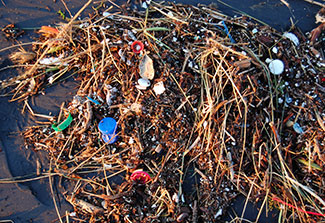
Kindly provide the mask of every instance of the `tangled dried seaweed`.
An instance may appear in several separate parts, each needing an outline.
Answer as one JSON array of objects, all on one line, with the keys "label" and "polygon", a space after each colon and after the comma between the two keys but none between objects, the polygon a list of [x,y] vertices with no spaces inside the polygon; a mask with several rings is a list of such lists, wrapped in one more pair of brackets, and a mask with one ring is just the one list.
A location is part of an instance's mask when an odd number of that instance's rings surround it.
[{"label": "tangled dried seaweed", "polygon": [[[75,185],[74,190],[67,192],[66,198],[76,209],[69,215],[74,221],[109,222],[215,222],[233,199],[241,192],[251,201],[263,201],[263,205],[280,208],[282,219],[315,222],[324,217],[324,131],[324,59],[322,41],[315,40],[312,46],[300,31],[294,28],[290,31],[299,38],[299,46],[268,26],[261,26],[247,17],[230,18],[207,6],[197,7],[179,4],[153,2],[145,12],[126,9],[110,13],[111,7],[104,12],[96,11],[88,18],[80,21],[74,20],[55,28],[42,28],[41,44],[35,44],[32,51],[36,58],[26,64],[25,74],[2,83],[2,87],[15,86],[13,100],[25,99],[59,80],[67,73],[75,75],[81,86],[72,102],[62,109],[56,121],[60,123],[71,114],[73,120],[65,131],[56,131],[48,125],[31,127],[24,132],[27,148],[35,150],[47,150],[51,159],[53,174],[62,176]],[[105,144],[97,127],[100,120],[105,117],[112,117],[118,120],[118,141],[113,144]],[[137,85],[140,74],[139,66],[145,54],[153,60],[154,76],[150,88],[138,89]],[[265,62],[268,58],[279,59],[284,62],[284,72],[280,75],[273,75]],[[143,169],[151,175],[151,180],[144,184],[130,180],[130,175],[137,169]],[[131,45],[136,40],[144,43],[144,54],[139,54],[132,52]],[[162,82],[165,89],[164,93],[156,94],[152,85]],[[120,176],[122,182],[111,180],[116,176]]]}]

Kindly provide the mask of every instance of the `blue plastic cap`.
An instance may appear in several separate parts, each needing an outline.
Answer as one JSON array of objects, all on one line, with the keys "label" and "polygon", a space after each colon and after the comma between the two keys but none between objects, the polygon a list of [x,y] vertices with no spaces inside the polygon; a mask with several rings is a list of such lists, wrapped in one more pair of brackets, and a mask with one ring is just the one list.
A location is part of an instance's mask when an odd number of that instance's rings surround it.
[{"label": "blue plastic cap", "polygon": [[116,120],[110,117],[106,117],[108,118],[105,118],[100,121],[98,125],[99,131],[103,134],[112,134],[116,131],[117,125],[117,124]]},{"label": "blue plastic cap", "polygon": [[104,143],[109,143],[109,144],[113,143],[117,140],[116,133],[117,128],[117,124],[116,120],[110,117],[108,117],[101,120],[98,125],[99,130],[102,134],[102,139],[106,142]]}]

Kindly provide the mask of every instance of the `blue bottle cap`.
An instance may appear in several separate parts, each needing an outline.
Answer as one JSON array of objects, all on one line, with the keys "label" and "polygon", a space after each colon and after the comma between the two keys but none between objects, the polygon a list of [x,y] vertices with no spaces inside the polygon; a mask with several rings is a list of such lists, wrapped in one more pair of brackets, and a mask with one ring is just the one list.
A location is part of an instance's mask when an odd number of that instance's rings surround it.
[{"label": "blue bottle cap", "polygon": [[117,128],[117,124],[116,120],[110,117],[108,117],[101,120],[98,125],[99,130],[102,134],[102,139],[103,139],[105,143],[110,143],[108,144],[114,143],[117,139],[116,132]]},{"label": "blue bottle cap", "polygon": [[105,118],[100,121],[98,125],[99,131],[103,134],[112,134],[116,131],[117,125],[117,124],[116,120],[110,117],[106,117],[108,118]]}]

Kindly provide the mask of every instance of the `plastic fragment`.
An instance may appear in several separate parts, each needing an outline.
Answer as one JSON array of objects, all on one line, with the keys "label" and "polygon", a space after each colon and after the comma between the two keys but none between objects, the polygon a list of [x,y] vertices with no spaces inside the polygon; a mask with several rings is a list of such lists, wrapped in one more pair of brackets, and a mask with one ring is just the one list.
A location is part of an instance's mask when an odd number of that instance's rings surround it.
[{"label": "plastic fragment", "polygon": [[276,60],[272,60],[269,64],[269,68],[271,73],[275,75],[280,75],[284,70],[284,64],[281,60],[277,59]]},{"label": "plastic fragment", "polygon": [[138,84],[141,86],[146,88],[150,86],[150,81],[147,79],[142,78],[138,79]]},{"label": "plastic fragment", "polygon": [[299,40],[295,34],[288,32],[287,32],[282,35],[290,40],[297,46],[299,45]]},{"label": "plastic fragment", "polygon": [[146,184],[149,180],[150,182],[151,178],[149,174],[144,171],[140,170],[137,170],[133,172],[130,177],[131,180],[137,183],[144,184]]},{"label": "plastic fragment", "polygon": [[162,81],[161,81],[157,83],[156,83],[153,88],[153,89],[157,96],[158,95],[163,94],[165,91],[166,90]]},{"label": "plastic fragment", "polygon": [[302,128],[300,127],[299,123],[294,123],[293,126],[294,131],[299,134],[302,134],[304,132]]},{"label": "plastic fragment", "polygon": [[88,96],[87,95],[87,99],[94,103],[98,105],[102,104],[96,100],[91,98]]},{"label": "plastic fragment", "polygon": [[223,27],[224,25],[224,30],[232,43],[236,43],[234,39],[232,37],[224,21],[222,21]]},{"label": "plastic fragment", "polygon": [[73,119],[71,114],[69,112],[69,115],[66,120],[64,120],[61,124],[57,125],[55,122],[52,126],[52,128],[57,132],[62,131],[68,127],[71,123]]},{"label": "plastic fragment", "polygon": [[258,31],[255,27],[252,31],[253,34],[256,34]]},{"label": "plastic fragment", "polygon": [[139,54],[143,51],[144,47],[144,44],[140,41],[134,41],[131,46],[132,51],[137,54]]}]

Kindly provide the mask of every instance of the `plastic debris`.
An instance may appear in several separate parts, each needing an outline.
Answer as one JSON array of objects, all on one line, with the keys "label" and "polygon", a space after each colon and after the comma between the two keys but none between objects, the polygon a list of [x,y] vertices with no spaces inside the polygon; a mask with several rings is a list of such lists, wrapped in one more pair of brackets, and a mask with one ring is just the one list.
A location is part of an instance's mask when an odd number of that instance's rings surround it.
[{"label": "plastic debris", "polygon": [[98,100],[93,99],[88,96],[87,95],[87,99],[94,103],[98,105],[100,105],[100,102],[96,101]]},{"label": "plastic debris", "polygon": [[300,127],[299,123],[294,123],[293,126],[294,131],[299,134],[302,134],[304,132],[302,128]]},{"label": "plastic debris", "polygon": [[44,58],[39,61],[39,64],[44,65],[52,65],[50,64],[56,65],[60,65],[60,59],[56,57],[51,57],[49,58]]},{"label": "plastic debris", "polygon": [[165,90],[166,90],[162,81],[161,81],[157,83],[156,83],[153,88],[154,91],[156,95],[159,95],[165,92]]},{"label": "plastic debris", "polygon": [[273,47],[272,50],[273,53],[277,54],[278,52],[278,48],[277,47]]},{"label": "plastic debris", "polygon": [[234,39],[232,37],[224,21],[222,21],[223,27],[224,25],[224,30],[232,43],[236,43]]},{"label": "plastic debris", "polygon": [[290,39],[297,47],[299,44],[299,40],[295,34],[289,32],[285,32],[283,35],[284,37]]},{"label": "plastic debris", "polygon": [[144,47],[144,44],[140,41],[134,41],[131,46],[132,51],[137,54],[139,54],[143,51]]},{"label": "plastic debris", "polygon": [[135,171],[131,174],[130,179],[135,182],[141,184],[145,184],[151,180],[151,178],[149,174],[144,171],[140,170],[137,170]]},{"label": "plastic debris", "polygon": [[102,134],[102,139],[103,139],[105,143],[111,144],[115,142],[116,142],[117,138],[116,133],[117,128],[117,124],[116,120],[110,117],[106,117],[99,122],[98,127],[99,130]]},{"label": "plastic debris", "polygon": [[69,114],[66,120],[64,120],[61,124],[57,125],[55,122],[52,126],[52,128],[57,132],[63,131],[65,129],[70,125],[73,119],[71,114],[69,112]]},{"label": "plastic debris", "polygon": [[284,70],[284,64],[281,60],[277,59],[276,60],[272,60],[269,64],[269,68],[271,73],[275,75],[280,75]]},{"label": "plastic debris", "polygon": [[140,78],[139,80],[138,78],[138,84],[141,86],[146,88],[150,86],[150,81],[149,80],[144,78]]},{"label": "plastic debris", "polygon": [[139,65],[140,73],[140,75],[142,78],[152,80],[154,77],[154,72],[153,61],[148,55],[144,55],[144,56]]}]

